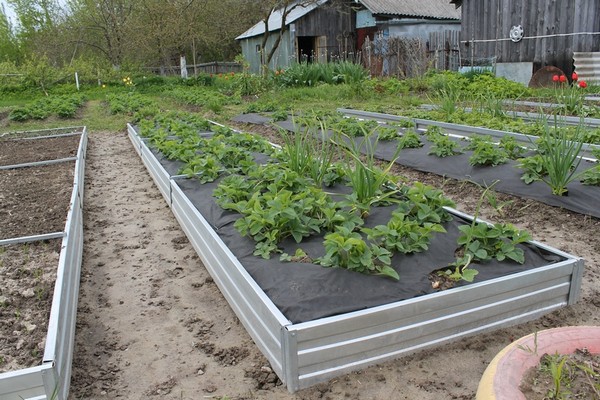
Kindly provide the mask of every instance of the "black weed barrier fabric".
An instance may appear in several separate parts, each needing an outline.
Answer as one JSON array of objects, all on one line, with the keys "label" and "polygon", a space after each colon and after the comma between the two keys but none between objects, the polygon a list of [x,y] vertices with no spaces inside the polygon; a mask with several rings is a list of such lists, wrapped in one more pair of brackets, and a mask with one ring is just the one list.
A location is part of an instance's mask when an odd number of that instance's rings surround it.
[{"label": "black weed barrier fabric", "polygon": [[[392,266],[399,274],[401,280],[397,281],[385,277],[365,275],[339,268],[325,268],[315,264],[279,261],[279,254],[268,260],[253,255],[255,243],[251,238],[241,236],[233,225],[240,215],[223,209],[215,203],[212,194],[219,182],[200,184],[196,179],[177,179],[176,182],[190,200],[262,289],[284,315],[295,324],[412,298],[435,292],[428,278],[429,273],[454,261],[454,255],[458,233],[458,226],[466,222],[456,216],[453,221],[444,224],[448,234],[435,234],[427,252],[411,255],[395,255],[392,260]],[[507,275],[558,262],[563,259],[531,245],[524,245],[526,264],[490,262],[476,267],[479,271],[476,282]],[[307,238],[298,244],[291,240],[282,244],[282,249],[289,254],[293,254],[297,248],[302,248],[312,259],[324,255],[323,235]],[[365,225],[371,227],[388,222],[394,206],[374,208]]]},{"label": "black weed barrier fabric", "polygon": [[[495,167],[477,166],[470,166],[469,159],[474,152],[468,151],[458,155],[441,158],[434,155],[429,155],[431,144],[422,136],[423,147],[415,149],[403,149],[400,153],[396,163],[424,172],[428,172],[460,180],[469,180],[488,187],[497,181],[494,190],[524,198],[533,199],[549,205],[559,207],[579,213],[600,218],[600,187],[584,185],[577,181],[571,182],[568,186],[568,196],[557,196],[552,194],[550,187],[540,181],[527,185],[520,178],[523,172],[517,165],[515,161],[510,160],[506,163]],[[397,149],[397,141],[379,141],[376,151],[376,156],[381,159],[391,161]],[[257,114],[246,114],[236,117],[234,121],[247,123],[262,124],[269,123],[269,119]],[[290,120],[276,123],[282,128],[293,132],[295,129]],[[579,171],[593,167],[595,164],[583,160],[579,167]],[[455,139],[459,144],[459,148],[466,147],[466,142]],[[359,143],[363,138],[356,138]]]}]

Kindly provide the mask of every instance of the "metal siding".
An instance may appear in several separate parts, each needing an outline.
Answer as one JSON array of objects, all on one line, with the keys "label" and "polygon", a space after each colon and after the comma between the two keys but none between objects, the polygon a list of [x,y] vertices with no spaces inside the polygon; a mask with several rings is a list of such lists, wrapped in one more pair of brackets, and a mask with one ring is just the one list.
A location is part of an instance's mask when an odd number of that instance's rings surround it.
[{"label": "metal siding", "polygon": [[596,83],[600,82],[600,52],[575,52],[573,57],[574,61],[575,70],[578,74],[580,80],[583,80],[589,83]]},{"label": "metal siding", "polygon": [[454,5],[450,4],[448,0],[405,0],[401,1],[395,0],[360,0],[360,2],[374,14],[410,16],[443,19],[460,19],[460,12]]}]

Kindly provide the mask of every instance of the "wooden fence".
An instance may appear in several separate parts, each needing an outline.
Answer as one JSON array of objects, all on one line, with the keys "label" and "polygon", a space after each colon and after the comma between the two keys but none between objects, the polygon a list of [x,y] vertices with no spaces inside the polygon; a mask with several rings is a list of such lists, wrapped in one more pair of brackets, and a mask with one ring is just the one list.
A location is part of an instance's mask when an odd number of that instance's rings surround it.
[{"label": "wooden fence", "polygon": [[[212,74],[224,74],[233,72],[237,73],[242,72],[243,68],[241,64],[234,62],[212,62],[193,65],[187,65],[186,69],[190,77],[201,73]],[[161,66],[159,67],[150,67],[146,68],[153,73],[162,75],[163,76],[181,76],[181,66]]]},{"label": "wooden fence", "polygon": [[430,33],[428,42],[421,38],[407,37],[378,37],[372,41],[367,37],[362,48],[362,62],[373,76],[391,76],[402,78],[422,76],[428,69],[433,68],[441,70],[458,70],[460,66],[459,37],[459,31],[447,31]]}]

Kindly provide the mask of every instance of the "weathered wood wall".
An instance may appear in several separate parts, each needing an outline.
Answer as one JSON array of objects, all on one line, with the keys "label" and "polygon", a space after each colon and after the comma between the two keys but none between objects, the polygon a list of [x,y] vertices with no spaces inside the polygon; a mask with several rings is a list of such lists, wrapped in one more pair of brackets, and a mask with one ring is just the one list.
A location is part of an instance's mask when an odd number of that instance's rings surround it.
[{"label": "weathered wood wall", "polygon": [[295,34],[297,37],[304,36],[326,36],[329,53],[334,57],[345,51],[350,52],[355,51],[356,47],[356,36],[355,32],[356,20],[355,12],[349,7],[330,7],[325,5],[308,14],[304,17],[296,21],[296,30]]},{"label": "weathered wood wall", "polygon": [[[472,59],[496,57],[496,62],[534,62],[534,71],[546,65],[555,65],[569,74],[572,70],[572,60],[573,52],[600,51],[600,0],[462,0],[462,20],[461,41],[474,41],[473,43],[461,44],[461,56],[467,63]],[[522,25],[524,32],[524,37],[583,32],[595,32],[595,35],[560,36],[545,38],[524,39],[517,43],[508,40],[479,43],[476,40],[495,39],[508,39],[511,28],[516,25]]]}]

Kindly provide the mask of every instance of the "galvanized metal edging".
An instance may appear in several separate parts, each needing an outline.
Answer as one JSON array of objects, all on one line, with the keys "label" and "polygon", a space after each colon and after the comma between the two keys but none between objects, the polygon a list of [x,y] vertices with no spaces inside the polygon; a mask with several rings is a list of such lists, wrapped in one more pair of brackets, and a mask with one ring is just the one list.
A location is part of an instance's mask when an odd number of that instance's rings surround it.
[{"label": "galvanized metal edging", "polygon": [[41,161],[26,163],[9,165],[5,166],[0,166],[0,170],[7,170],[32,167],[39,166],[53,165],[60,163],[69,162],[77,160],[77,157],[70,157],[66,158]]},{"label": "galvanized metal edging", "polygon": [[[509,136],[514,138],[525,147],[529,147],[539,139],[539,136],[521,134],[514,132],[495,130],[487,128],[456,124],[423,119],[406,117],[380,113],[339,108],[337,111],[341,113],[352,117],[369,119],[386,122],[413,121],[416,129],[426,128],[430,126],[437,126],[446,130],[447,132],[454,133],[467,138],[471,137],[475,134],[490,136],[499,140],[505,136]],[[590,160],[596,160],[590,151],[594,150],[600,150],[600,145],[587,143],[583,143],[582,148],[583,158]]]},{"label": "galvanized metal edging", "polygon": [[64,236],[64,231],[59,231],[61,232],[56,232],[44,234],[36,235],[5,239],[0,241],[0,246],[7,245],[26,243],[60,238]]},{"label": "galvanized metal edging", "polygon": [[87,139],[87,129],[83,127],[76,157],[72,192],[64,232],[45,235],[35,235],[45,239],[51,236],[63,237],[57,270],[57,275],[50,313],[45,349],[41,365],[34,367],[0,374],[0,400],[66,400],[69,392],[77,306],[81,265],[83,249],[83,195],[85,158]]},{"label": "galvanized metal edging", "polygon": [[[567,254],[564,261],[511,275],[368,309],[296,324],[290,323],[264,293],[189,200],[173,179],[169,179],[171,187],[171,209],[217,284],[257,345],[272,364],[275,371],[292,392],[366,366],[470,335],[530,320],[568,304],[579,295],[572,287],[581,278],[583,261]],[[150,174],[166,172],[148,167],[158,162],[152,153],[142,150],[142,156],[153,157],[156,161],[145,163]],[[457,211],[456,215],[470,217]]]}]

